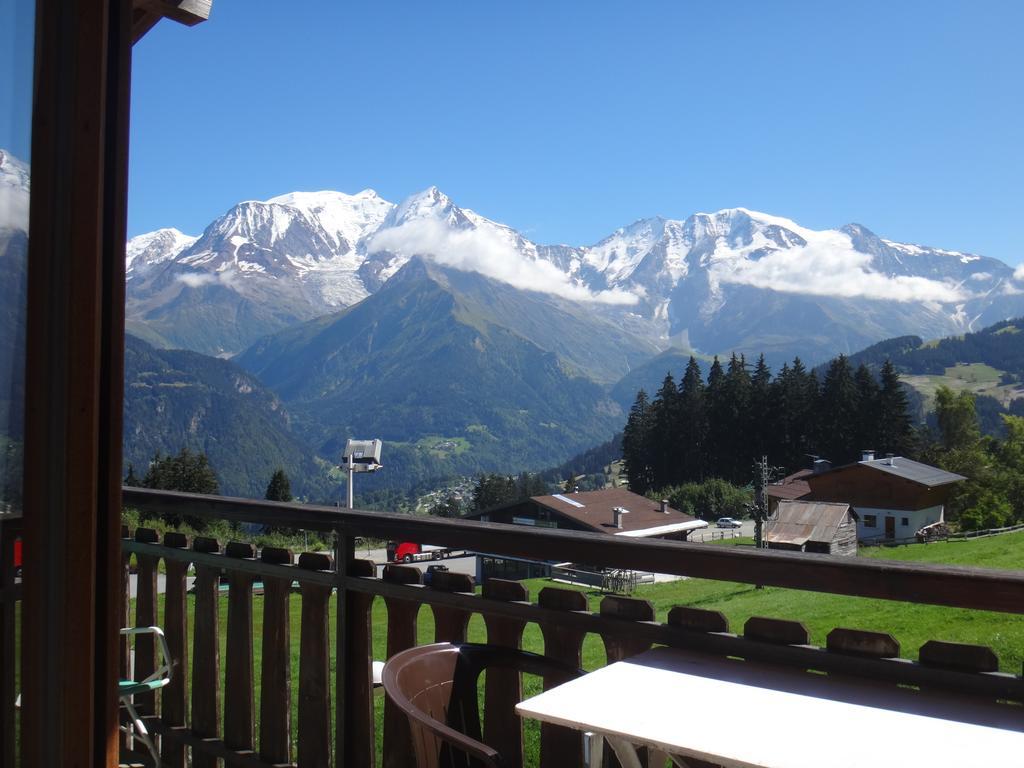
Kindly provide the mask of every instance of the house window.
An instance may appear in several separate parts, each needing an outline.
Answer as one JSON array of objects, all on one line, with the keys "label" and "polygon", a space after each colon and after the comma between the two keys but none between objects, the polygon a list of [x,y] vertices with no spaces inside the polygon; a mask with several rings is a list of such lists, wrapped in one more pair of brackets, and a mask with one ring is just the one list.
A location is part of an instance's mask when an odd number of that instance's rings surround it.
[{"label": "house window", "polygon": [[901,526],[906,527],[909,525],[909,519],[906,517],[902,517],[901,520]]},{"label": "house window", "polygon": [[877,527],[877,515],[864,515],[863,523],[866,528],[873,528]]}]

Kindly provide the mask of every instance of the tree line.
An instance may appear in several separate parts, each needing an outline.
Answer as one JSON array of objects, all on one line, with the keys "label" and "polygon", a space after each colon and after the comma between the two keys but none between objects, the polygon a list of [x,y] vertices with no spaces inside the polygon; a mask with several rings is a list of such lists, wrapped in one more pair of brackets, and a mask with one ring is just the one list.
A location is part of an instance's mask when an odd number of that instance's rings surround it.
[{"label": "tree line", "polygon": [[863,449],[906,456],[914,451],[915,434],[906,396],[894,366],[887,360],[876,377],[864,364],[854,369],[843,354],[829,362],[822,377],[805,367],[798,357],[773,375],[762,355],[752,367],[743,356],[733,354],[725,366],[715,356],[705,379],[699,362],[691,356],[678,384],[670,371],[652,400],[641,388],[631,409],[622,435],[622,455],[631,490],[639,493],[717,478],[742,486],[752,481],[752,462],[764,455],[788,473],[808,465],[810,455],[818,456],[837,465],[856,461]]}]

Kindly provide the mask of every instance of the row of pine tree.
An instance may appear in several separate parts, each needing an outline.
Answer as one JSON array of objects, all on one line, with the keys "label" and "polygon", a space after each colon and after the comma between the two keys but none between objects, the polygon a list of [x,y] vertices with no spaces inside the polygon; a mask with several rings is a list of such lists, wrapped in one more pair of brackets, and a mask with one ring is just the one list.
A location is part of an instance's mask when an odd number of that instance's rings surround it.
[{"label": "row of pine tree", "polygon": [[622,436],[622,454],[631,489],[638,493],[717,477],[742,485],[751,481],[753,462],[766,454],[770,464],[791,472],[808,465],[810,455],[819,456],[837,465],[857,460],[862,449],[905,456],[913,451],[914,431],[906,397],[894,367],[886,360],[877,377],[863,364],[854,370],[843,354],[830,362],[821,380],[797,358],[773,376],[762,355],[753,367],[735,353],[724,367],[715,356],[705,380],[699,362],[692,356],[678,384],[670,371],[652,400],[641,388],[632,407]]}]

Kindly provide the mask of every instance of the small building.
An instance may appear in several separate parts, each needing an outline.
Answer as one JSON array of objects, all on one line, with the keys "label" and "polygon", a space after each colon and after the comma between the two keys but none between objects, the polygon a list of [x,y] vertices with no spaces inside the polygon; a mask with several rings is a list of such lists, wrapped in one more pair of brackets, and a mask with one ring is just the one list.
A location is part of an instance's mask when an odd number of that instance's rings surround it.
[{"label": "small building", "polygon": [[816,502],[785,500],[778,502],[774,516],[767,521],[765,537],[768,548],[848,556],[855,556],[857,552],[857,521],[848,504],[835,502]]},{"label": "small building", "polygon": [[769,514],[774,514],[777,510],[780,502],[798,500],[810,493],[810,486],[807,482],[806,477],[814,473],[812,469],[802,469],[784,478],[780,481],[769,485],[767,489],[768,506]]},{"label": "small building", "polygon": [[859,541],[906,539],[914,537],[916,532],[927,525],[944,521],[944,508],[956,484],[966,477],[899,456],[892,456],[876,459],[872,452],[865,452],[862,461],[818,473],[810,473],[805,479],[811,491],[801,498],[808,501],[841,502],[849,504],[858,520],[857,530]]},{"label": "small building", "polygon": [[707,527],[707,523],[670,507],[667,501],[655,501],[622,488],[608,488],[595,491],[537,496],[469,515],[469,519],[485,521],[603,533],[628,537],[643,537],[685,540],[691,530]]},{"label": "small building", "polygon": [[[482,521],[608,534],[618,536],[685,540],[691,531],[707,527],[708,523],[669,507],[667,501],[655,501],[621,488],[608,488],[595,491],[537,496],[468,515],[467,519],[478,519]],[[480,553],[477,578],[480,583],[491,577],[518,579],[551,575],[551,567],[574,565],[566,563],[519,560]]]}]

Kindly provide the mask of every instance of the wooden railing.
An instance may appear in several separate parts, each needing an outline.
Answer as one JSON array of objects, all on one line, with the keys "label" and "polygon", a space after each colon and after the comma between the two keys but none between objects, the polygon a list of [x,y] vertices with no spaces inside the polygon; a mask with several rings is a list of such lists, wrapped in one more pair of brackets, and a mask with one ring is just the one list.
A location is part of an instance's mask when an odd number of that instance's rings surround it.
[{"label": "wooden railing", "polygon": [[[583,593],[546,586],[532,603],[521,583],[491,579],[477,595],[470,576],[439,571],[425,588],[416,568],[391,565],[377,578],[374,564],[354,557],[355,536],[408,540],[515,557],[594,563],[606,566],[823,592],[1024,614],[1024,573],[922,565],[618,537],[469,521],[436,519],[125,488],[124,505],[150,512],[294,527],[334,534],[333,555],[302,553],[294,564],[289,552],[268,548],[257,554],[250,545],[167,533],[160,542],[152,530],[140,529],[124,540],[126,621],[128,560],[136,557],[138,585],[133,624],[162,624],[176,664],[174,682],[155,700],[142,702],[162,740],[164,763],[184,768],[190,750],[193,766],[288,764],[368,768],[376,763],[371,661],[373,600],[379,596],[387,606],[387,656],[417,643],[417,614],[422,604],[431,606],[437,641],[465,639],[471,615],[482,615],[488,643],[518,646],[528,623],[539,626],[545,654],[579,667],[586,635],[601,637],[609,663],[657,644],[684,646],[712,653],[773,662],[819,673],[869,677],[895,684],[945,688],[990,699],[1024,702],[1024,683],[1019,676],[1000,672],[992,649],[931,641],[921,648],[918,663],[899,659],[899,646],[889,635],[846,628],[832,630],[825,649],[810,646],[807,630],[798,622],[754,617],[735,635],[722,614],[679,605],[660,623],[648,601],[608,595],[592,614]],[[516,762],[523,749],[520,723],[488,721],[485,712],[519,697],[519,681],[490,675],[484,693],[485,739]],[[383,766],[405,768],[411,761],[408,729],[401,715],[386,704],[383,722]],[[555,768],[581,764],[580,738],[562,729],[543,728],[540,765]],[[290,600],[301,600],[297,718],[291,720]],[[253,582],[259,578],[264,590],[262,636],[253,633]],[[220,637],[220,573],[227,573],[226,638]],[[157,616],[157,572],[161,560],[166,568],[164,615]],[[136,647],[136,674],[153,664],[152,647]],[[189,565],[195,566],[194,609],[189,614],[185,579]],[[327,607],[335,590],[338,608],[331,626]],[[254,642],[262,649],[259,669],[254,667]],[[337,665],[330,673],[331,648]]]}]

